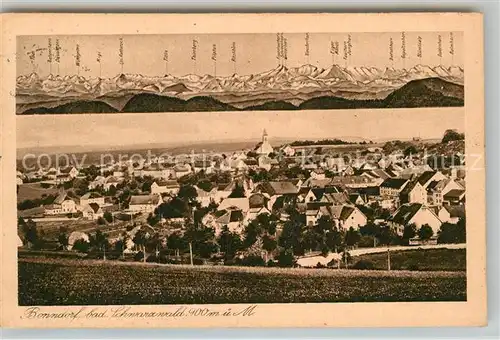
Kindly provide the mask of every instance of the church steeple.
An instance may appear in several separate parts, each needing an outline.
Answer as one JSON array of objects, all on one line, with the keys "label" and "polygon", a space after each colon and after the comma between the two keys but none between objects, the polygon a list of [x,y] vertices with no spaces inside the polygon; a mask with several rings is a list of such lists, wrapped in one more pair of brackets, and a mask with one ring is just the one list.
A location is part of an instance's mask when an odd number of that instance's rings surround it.
[{"label": "church steeple", "polygon": [[268,141],[268,135],[266,129],[264,129],[263,132],[262,141],[263,143],[267,143]]}]

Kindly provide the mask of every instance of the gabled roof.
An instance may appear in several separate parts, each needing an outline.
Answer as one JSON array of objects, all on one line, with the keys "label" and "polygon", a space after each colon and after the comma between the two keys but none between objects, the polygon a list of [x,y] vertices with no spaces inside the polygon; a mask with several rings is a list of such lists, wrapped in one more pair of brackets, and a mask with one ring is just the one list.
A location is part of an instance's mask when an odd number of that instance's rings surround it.
[{"label": "gabled roof", "polygon": [[90,203],[88,206],[91,208],[94,213],[97,213],[99,211],[100,207],[97,203]]},{"label": "gabled roof", "polygon": [[465,190],[458,189],[455,189],[451,190],[442,197],[445,199],[461,199],[465,193]]},{"label": "gabled roof", "polygon": [[218,208],[218,210],[223,210],[231,208],[237,208],[245,212],[249,211],[249,199],[245,197],[243,198],[227,198],[223,200],[220,204]]},{"label": "gabled roof", "polygon": [[155,182],[158,186],[162,187],[173,188],[180,188],[180,186],[177,180],[156,180]]},{"label": "gabled roof", "polygon": [[463,205],[445,205],[444,208],[449,212],[450,216],[451,217],[465,218],[465,206]]},{"label": "gabled roof", "polygon": [[253,194],[248,198],[249,202],[249,206],[250,208],[254,208],[265,207],[267,204],[268,199],[262,194],[258,193],[254,193],[256,194]]},{"label": "gabled roof", "polygon": [[429,181],[437,172],[438,171],[424,171],[418,178],[418,182],[422,185],[423,185]]},{"label": "gabled roof", "polygon": [[345,206],[347,205],[343,206],[340,214],[339,219],[343,221],[347,220],[352,213],[354,212],[355,208],[351,206]]},{"label": "gabled roof", "polygon": [[59,204],[59,205],[66,200],[67,196],[67,193],[65,192],[63,192],[59,194],[53,202],[55,204]]},{"label": "gabled roof", "polygon": [[418,211],[422,208],[422,204],[416,203],[413,203],[409,204],[403,204],[389,219],[395,223],[402,225],[407,225],[408,223]]},{"label": "gabled roof", "polygon": [[91,199],[104,197],[98,193],[94,192],[89,192],[85,194],[81,197],[81,200],[86,200]]},{"label": "gabled roof", "polygon": [[349,202],[349,197],[344,193],[325,193],[323,196],[322,201],[324,201],[330,203],[334,205],[338,205],[345,204]]},{"label": "gabled roof", "polygon": [[340,193],[342,191],[335,186],[326,186],[328,187],[318,188],[314,188],[310,189],[313,193],[317,200],[319,200],[326,194],[336,193]]},{"label": "gabled roof", "polygon": [[401,189],[408,181],[407,179],[395,178],[389,178],[385,180],[384,181],[380,186],[380,187],[396,189]]},{"label": "gabled roof", "polygon": [[260,190],[272,196],[274,195],[278,195],[297,194],[298,190],[296,186],[292,183],[288,181],[278,181],[280,182],[274,181],[276,182],[264,182],[259,185]]},{"label": "gabled roof", "polygon": [[401,195],[407,195],[411,193],[411,191],[420,183],[417,181],[412,181],[408,183],[401,192]]}]

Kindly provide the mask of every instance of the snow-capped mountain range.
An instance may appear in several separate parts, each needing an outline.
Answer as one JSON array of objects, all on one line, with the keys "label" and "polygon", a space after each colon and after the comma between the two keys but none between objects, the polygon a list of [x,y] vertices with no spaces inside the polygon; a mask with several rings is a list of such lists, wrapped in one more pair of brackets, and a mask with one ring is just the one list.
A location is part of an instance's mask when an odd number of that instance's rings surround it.
[{"label": "snow-capped mountain range", "polygon": [[29,97],[34,96],[39,100],[44,97],[52,97],[52,99],[77,98],[92,99],[102,97],[121,97],[128,94],[149,93],[187,98],[199,95],[248,95],[260,93],[273,93],[285,91],[292,93],[306,93],[318,91],[347,91],[364,92],[368,91],[373,93],[395,89],[412,80],[436,77],[463,85],[464,73],[463,68],[456,66],[451,67],[418,65],[409,69],[399,69],[389,68],[381,69],[373,67],[342,67],[338,65],[333,65],[326,69],[307,64],[299,67],[289,68],[282,65],[268,71],[257,74],[245,75],[218,76],[189,74],[184,76],[167,75],[163,76],[145,76],[138,74],[120,74],[111,78],[86,78],[78,75],[66,76],[50,75],[46,77],[41,77],[35,73],[17,77],[16,95],[24,98],[23,102],[30,102]]}]

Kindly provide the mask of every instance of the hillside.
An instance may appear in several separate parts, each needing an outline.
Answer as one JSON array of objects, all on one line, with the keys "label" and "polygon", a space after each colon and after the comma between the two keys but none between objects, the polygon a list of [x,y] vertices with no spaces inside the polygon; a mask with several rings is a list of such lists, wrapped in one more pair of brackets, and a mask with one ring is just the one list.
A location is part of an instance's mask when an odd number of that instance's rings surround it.
[{"label": "hillside", "polygon": [[22,114],[62,114],[85,113],[115,113],[120,111],[107,104],[101,101],[75,101],[68,103],[64,104],[54,107],[50,108],[46,107],[41,107],[29,109],[23,112]]},{"label": "hillside", "polygon": [[121,112],[186,112],[209,111],[236,111],[237,109],[227,104],[225,104],[213,98],[205,96],[195,97],[188,100],[187,101],[173,97],[161,96],[153,94],[138,94],[131,98]]},{"label": "hillside", "polygon": [[439,78],[428,78],[424,79],[411,81],[400,88],[394,91],[385,98],[382,102],[382,107],[388,108],[433,107],[460,106],[464,106],[464,86],[445,81]]}]

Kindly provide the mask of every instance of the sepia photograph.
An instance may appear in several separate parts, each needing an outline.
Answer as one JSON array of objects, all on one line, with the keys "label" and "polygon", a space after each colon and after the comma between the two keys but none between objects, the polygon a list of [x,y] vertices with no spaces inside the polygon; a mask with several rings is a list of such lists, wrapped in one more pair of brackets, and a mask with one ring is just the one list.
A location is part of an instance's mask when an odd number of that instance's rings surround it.
[{"label": "sepia photograph", "polygon": [[[294,34],[189,36],[61,37],[18,37],[19,75],[16,83],[18,175],[19,305],[70,305],[404,301],[466,301],[465,133],[464,129],[462,48],[460,34],[451,32],[393,34]],[[362,49],[386,41],[388,55],[368,59]],[[193,73],[179,77],[166,72],[189,72],[189,66],[181,56],[190,50]],[[280,64],[271,71],[246,75],[267,62]],[[269,45],[266,54],[251,48],[253,40]],[[151,52],[150,64],[132,53]],[[324,63],[325,68],[309,65],[310,59]],[[391,111],[388,107],[413,107]],[[213,111],[174,113],[170,111]]]},{"label": "sepia photograph", "polygon": [[[151,28],[165,16],[142,16],[127,30],[127,16],[115,15],[116,27],[97,31],[88,16],[79,16],[86,28],[64,29],[70,17],[56,30],[20,30],[7,45],[15,57],[8,70],[10,92],[4,140],[12,141],[4,164],[13,183],[2,209],[9,217],[9,251],[2,260],[12,269],[4,289],[13,311],[12,324],[36,326],[73,322],[75,326],[162,326],[168,317],[172,326],[311,325],[393,325],[479,324],[485,315],[484,210],[484,128],[482,122],[481,51],[474,54],[465,47],[481,17],[444,15],[438,25],[430,14],[426,27],[397,14],[394,28],[376,14],[365,18],[375,24],[354,28],[349,18],[362,22],[361,15],[336,15],[339,21],[332,26],[329,15],[303,15],[304,23],[293,27],[293,15],[262,16],[262,28],[255,27],[255,15],[171,15],[162,29]],[[393,312],[387,322],[371,315],[374,307]],[[229,31],[223,20],[240,21],[245,29]],[[321,23],[316,30],[310,31],[314,21]],[[322,308],[328,313],[313,319]],[[475,310],[477,318],[465,318]]]}]

